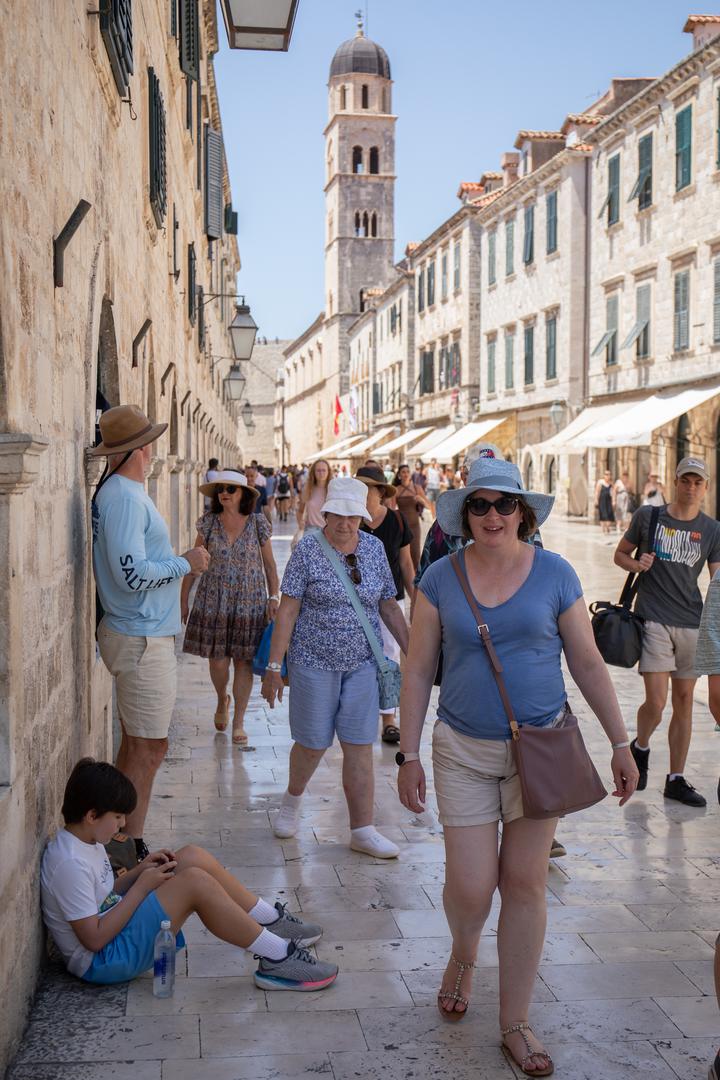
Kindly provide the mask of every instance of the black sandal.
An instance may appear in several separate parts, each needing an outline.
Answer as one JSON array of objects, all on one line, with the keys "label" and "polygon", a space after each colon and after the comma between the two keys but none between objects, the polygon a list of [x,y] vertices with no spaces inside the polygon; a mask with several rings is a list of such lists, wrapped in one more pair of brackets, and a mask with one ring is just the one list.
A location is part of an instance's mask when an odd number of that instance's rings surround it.
[{"label": "black sandal", "polygon": [[390,724],[383,727],[381,738],[384,743],[391,744],[397,744],[400,740],[400,730],[395,724]]}]

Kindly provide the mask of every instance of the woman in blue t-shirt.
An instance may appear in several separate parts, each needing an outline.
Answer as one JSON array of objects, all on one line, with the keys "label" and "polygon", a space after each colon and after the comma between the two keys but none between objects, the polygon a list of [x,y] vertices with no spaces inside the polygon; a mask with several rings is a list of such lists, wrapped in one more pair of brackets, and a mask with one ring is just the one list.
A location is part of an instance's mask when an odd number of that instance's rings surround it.
[{"label": "woman in blue t-shirt", "polygon": [[[520,784],[513,756],[509,724],[473,615],[449,557],[428,567],[419,585],[402,692],[398,788],[402,804],[417,813],[423,811],[426,778],[417,752],[441,646],[443,654],[443,675],[433,739],[433,773],[446,850],[445,908],[454,947],[437,998],[443,1017],[457,1021],[466,1014],[476,952],[495,889],[500,888],[501,906],[497,937],[500,975],[500,1024],[504,1047],[528,1076],[549,1076],[554,1064],[527,1024],[529,1004],[543,945],[546,924],[545,891],[549,850],[558,819],[532,820],[524,817]],[[455,556],[479,604],[484,611],[518,723],[547,726],[563,714],[567,700],[560,662],[564,651],[572,677],[613,744],[612,769],[616,794],[622,806],[634,791],[638,776],[610,676],[596,648],[576,572],[562,557],[525,542],[548,517],[554,497],[524,490],[518,466],[502,460],[481,458],[472,464],[466,487],[446,492],[437,501],[437,518],[444,532],[473,541]],[[498,852],[498,821],[504,823]]]}]

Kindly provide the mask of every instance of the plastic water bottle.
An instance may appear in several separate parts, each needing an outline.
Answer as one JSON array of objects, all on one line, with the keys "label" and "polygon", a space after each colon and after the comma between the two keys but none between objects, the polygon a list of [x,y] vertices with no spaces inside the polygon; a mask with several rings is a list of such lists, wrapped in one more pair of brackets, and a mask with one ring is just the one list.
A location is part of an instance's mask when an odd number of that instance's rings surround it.
[{"label": "plastic water bottle", "polygon": [[155,939],[154,948],[154,969],[153,992],[154,996],[160,998],[170,998],[174,992],[176,944],[170,920],[162,920],[161,928]]}]

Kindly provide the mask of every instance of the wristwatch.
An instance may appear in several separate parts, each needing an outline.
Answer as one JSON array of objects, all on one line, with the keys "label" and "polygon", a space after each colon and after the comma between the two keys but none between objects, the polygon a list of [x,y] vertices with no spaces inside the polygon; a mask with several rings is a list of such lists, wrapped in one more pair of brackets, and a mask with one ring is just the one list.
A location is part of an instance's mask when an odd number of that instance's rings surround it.
[{"label": "wristwatch", "polygon": [[268,597],[269,601],[275,601],[280,602],[280,596],[278,595],[272,595]]},{"label": "wristwatch", "polygon": [[277,662],[268,662],[266,665],[266,670],[272,672],[282,672],[282,664]]},{"label": "wristwatch", "polygon": [[405,753],[398,751],[395,756],[396,763],[399,767],[408,762],[415,761],[419,761],[420,757],[419,753]]}]

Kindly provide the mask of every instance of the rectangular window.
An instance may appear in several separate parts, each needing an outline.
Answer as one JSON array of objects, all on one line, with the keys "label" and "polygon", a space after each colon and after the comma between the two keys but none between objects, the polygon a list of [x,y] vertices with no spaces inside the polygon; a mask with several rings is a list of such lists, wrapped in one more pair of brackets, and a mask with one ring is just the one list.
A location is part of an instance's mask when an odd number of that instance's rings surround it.
[{"label": "rectangular window", "polygon": [[402,332],[402,299],[399,298],[397,308],[397,330],[400,335]]},{"label": "rectangular window", "polygon": [[607,225],[611,226],[619,221],[620,211],[620,155],[619,153],[608,159],[607,194],[597,218],[601,218],[607,210]]},{"label": "rectangular window", "polygon": [[552,380],[557,378],[557,321],[556,316],[551,316],[546,319],[546,380]]},{"label": "rectangular window", "polygon": [[434,306],[435,300],[435,261],[433,260],[428,263],[427,270],[427,303],[428,307]]},{"label": "rectangular window", "polygon": [[653,134],[649,133],[641,138],[638,143],[638,176],[630,194],[628,201],[638,200],[638,209],[643,210],[652,205],[652,168]]},{"label": "rectangular window", "polygon": [[617,364],[617,341],[619,301],[617,294],[606,298],[606,329],[592,352],[592,356],[600,355],[605,349],[605,363],[609,366]]},{"label": "rectangular window", "polygon": [[441,256],[441,296],[442,300],[446,300],[448,296],[448,261],[447,252],[443,252]]},{"label": "rectangular window", "polygon": [[128,94],[130,77],[133,73],[133,46],[132,5],[131,0],[105,0],[99,4],[99,26],[108,56],[116,85],[121,97],[125,98]]},{"label": "rectangular window", "polygon": [[454,387],[460,385],[461,381],[461,362],[460,345],[459,341],[454,341],[451,347],[450,378],[449,385]]},{"label": "rectangular window", "polygon": [[496,281],[496,232],[493,232],[488,235],[488,285],[493,285]]},{"label": "rectangular window", "polygon": [[461,244],[458,240],[454,247],[453,256],[454,263],[453,268],[453,287],[455,291],[459,291],[461,287]]},{"label": "rectangular window", "polygon": [[417,308],[418,312],[423,312],[425,305],[425,270],[424,266],[420,266],[418,273],[417,288]]},{"label": "rectangular window", "polygon": [[636,291],[636,319],[632,329],[622,345],[622,349],[630,348],[634,343],[636,347],[636,359],[647,359],[650,354],[650,318],[651,284],[639,285]]},{"label": "rectangular window", "polygon": [[505,385],[506,389],[511,389],[514,385],[514,333],[508,332],[505,336]]},{"label": "rectangular window", "polygon": [[689,338],[689,296],[690,270],[684,270],[676,273],[674,279],[674,352],[686,351],[690,346]]},{"label": "rectangular window", "polygon": [[523,261],[525,265],[533,264],[534,258],[534,205],[525,206],[524,217],[524,233],[523,256]]},{"label": "rectangular window", "polygon": [[434,392],[434,350],[428,350],[421,353],[421,370],[420,395],[431,394]]},{"label": "rectangular window", "polygon": [[487,350],[487,393],[495,393],[496,387],[496,340],[488,341]]},{"label": "rectangular window", "polygon": [[167,176],[165,107],[158,78],[151,66],[148,70],[149,104],[149,174],[150,184],[149,189],[150,201],[156,224],[161,228],[167,212]]},{"label": "rectangular window", "polygon": [[506,257],[505,262],[505,270],[506,276],[511,276],[514,272],[514,220],[506,221],[505,238],[506,242],[505,253]]},{"label": "rectangular window", "polygon": [[675,120],[676,144],[675,151],[676,173],[676,191],[681,190],[689,185],[691,181],[692,165],[691,159],[692,155],[692,106],[688,105],[676,114]]},{"label": "rectangular window", "polygon": [[720,257],[714,260],[713,267],[714,278],[713,301],[713,344],[720,344]]},{"label": "rectangular window", "polygon": [[528,326],[524,328],[524,382],[526,386],[534,383],[534,326]]},{"label": "rectangular window", "polygon": [[557,233],[557,191],[553,191],[548,194],[546,201],[546,253],[551,254],[557,251],[558,242]]}]

